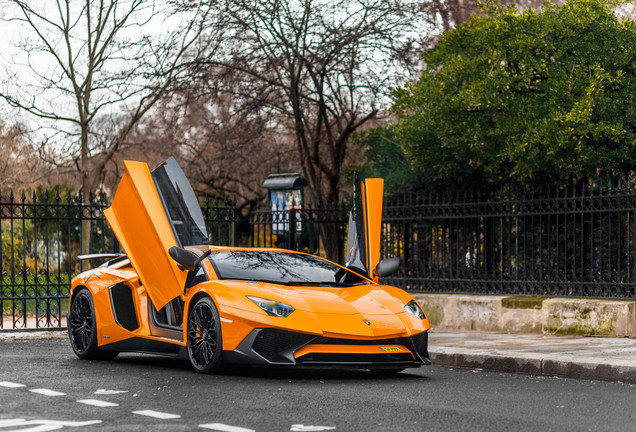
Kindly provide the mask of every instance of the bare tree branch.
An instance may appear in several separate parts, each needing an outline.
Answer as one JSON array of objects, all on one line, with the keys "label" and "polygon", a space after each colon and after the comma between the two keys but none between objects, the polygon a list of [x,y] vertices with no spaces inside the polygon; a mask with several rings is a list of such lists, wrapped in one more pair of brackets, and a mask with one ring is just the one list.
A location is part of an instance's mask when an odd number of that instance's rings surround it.
[{"label": "bare tree branch", "polygon": [[[0,91],[0,98],[33,118],[41,135],[47,127],[44,142],[56,148],[61,161],[76,161],[85,201],[104,177],[105,167],[136,124],[178,81],[199,49],[197,45],[212,5],[207,2],[189,2],[195,9],[183,10],[181,5],[167,1],[141,0],[59,0],[37,4],[24,0],[4,0],[5,13],[2,20],[8,24],[19,23],[18,35],[8,62],[13,65]],[[99,153],[95,153],[93,126],[97,118],[123,113],[127,120],[115,123],[121,127],[117,132],[108,134],[111,139]],[[72,142],[70,149],[64,140]]]}]

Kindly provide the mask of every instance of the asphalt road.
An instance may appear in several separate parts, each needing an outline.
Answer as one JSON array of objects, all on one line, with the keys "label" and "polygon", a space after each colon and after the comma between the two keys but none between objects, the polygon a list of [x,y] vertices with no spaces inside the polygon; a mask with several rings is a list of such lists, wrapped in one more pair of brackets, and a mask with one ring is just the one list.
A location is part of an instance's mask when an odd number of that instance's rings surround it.
[{"label": "asphalt road", "polygon": [[78,360],[73,354],[66,339],[0,341],[0,432],[16,430],[38,432],[53,430],[142,431],[167,431],[218,430],[234,432],[259,431],[534,431],[634,431],[636,422],[636,385],[629,384],[499,373],[432,366],[406,371],[394,377],[378,377],[366,372],[310,372],[304,371],[236,370],[223,375],[199,375],[190,370],[187,362],[156,356],[137,354],[123,354],[115,360],[102,362]]}]

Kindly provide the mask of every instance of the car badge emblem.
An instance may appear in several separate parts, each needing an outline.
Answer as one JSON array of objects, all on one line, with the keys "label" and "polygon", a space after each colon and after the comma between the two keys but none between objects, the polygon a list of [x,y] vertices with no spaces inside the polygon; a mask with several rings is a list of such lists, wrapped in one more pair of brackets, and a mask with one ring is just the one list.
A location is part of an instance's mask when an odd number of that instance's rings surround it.
[{"label": "car badge emblem", "polygon": [[367,320],[363,320],[364,324],[367,324],[365,325],[369,326],[371,325],[370,321]]}]

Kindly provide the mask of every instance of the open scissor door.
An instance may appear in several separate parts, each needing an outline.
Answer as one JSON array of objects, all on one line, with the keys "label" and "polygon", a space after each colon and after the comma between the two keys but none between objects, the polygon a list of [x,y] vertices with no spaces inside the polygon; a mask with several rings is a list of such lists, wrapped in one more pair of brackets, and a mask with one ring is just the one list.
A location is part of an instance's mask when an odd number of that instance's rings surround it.
[{"label": "open scissor door", "polygon": [[179,269],[175,261],[170,258],[168,251],[172,246],[185,246],[195,244],[207,244],[207,234],[198,203],[190,185],[175,160],[171,158],[151,174],[146,163],[131,161],[124,161],[125,172],[115,194],[111,207],[103,212],[114,233],[138,274],[154,305],[158,309],[183,293],[187,274]]},{"label": "open scissor door", "polygon": [[353,205],[350,213],[349,220],[345,265],[352,270],[377,280],[373,272],[380,260],[380,246],[383,193],[383,179],[367,179],[360,181],[358,175],[354,174],[354,184]]}]

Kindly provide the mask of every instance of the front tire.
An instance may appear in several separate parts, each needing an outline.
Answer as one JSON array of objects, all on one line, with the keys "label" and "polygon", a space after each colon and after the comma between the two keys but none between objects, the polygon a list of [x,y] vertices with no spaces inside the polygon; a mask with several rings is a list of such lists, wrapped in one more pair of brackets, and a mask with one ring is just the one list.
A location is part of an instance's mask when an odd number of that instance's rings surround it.
[{"label": "front tire", "polygon": [[97,336],[94,304],[90,292],[86,289],[82,289],[73,296],[69,317],[67,321],[69,337],[73,351],[79,358],[86,359],[114,359],[120,352],[99,349],[97,345]]},{"label": "front tire", "polygon": [[199,373],[210,373],[218,371],[221,366],[222,342],[220,319],[217,308],[209,297],[204,297],[197,301],[188,314],[187,335],[187,347],[188,355],[192,368]]}]

